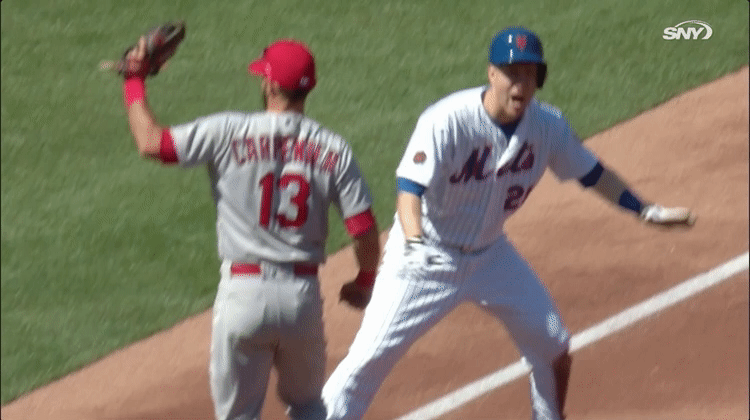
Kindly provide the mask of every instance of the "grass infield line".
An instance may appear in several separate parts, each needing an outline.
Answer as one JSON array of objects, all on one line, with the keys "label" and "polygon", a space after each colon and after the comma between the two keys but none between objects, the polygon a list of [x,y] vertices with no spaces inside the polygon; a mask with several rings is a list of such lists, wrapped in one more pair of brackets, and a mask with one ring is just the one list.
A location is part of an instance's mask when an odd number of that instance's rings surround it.
[{"label": "grass infield line", "polygon": [[[571,353],[579,350],[628,327],[671,306],[689,298],[748,269],[750,262],[749,252],[745,252],[721,265],[685,281],[665,291],[651,297],[574,335],[570,341]],[[495,389],[505,385],[529,373],[531,367],[522,359],[497,371],[464,386],[395,420],[422,420],[435,419]]]}]

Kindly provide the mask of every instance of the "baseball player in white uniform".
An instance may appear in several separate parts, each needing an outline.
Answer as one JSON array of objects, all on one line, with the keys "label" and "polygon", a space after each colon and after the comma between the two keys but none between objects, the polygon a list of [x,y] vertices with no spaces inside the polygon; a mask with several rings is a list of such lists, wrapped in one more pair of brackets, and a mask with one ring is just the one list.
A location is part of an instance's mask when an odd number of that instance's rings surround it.
[{"label": "baseball player in white uniform", "polygon": [[325,372],[325,349],[320,289],[317,276],[318,266],[325,260],[324,249],[328,228],[328,209],[332,203],[338,208],[353,242],[361,271],[355,280],[342,286],[340,298],[360,310],[368,304],[379,257],[378,235],[370,194],[347,141],[304,115],[305,98],[316,83],[314,58],[303,42],[281,39],[265,49],[262,56],[250,64],[248,72],[261,77],[265,111],[251,113],[223,112],[171,127],[159,126],[146,103],[144,79],[149,66],[143,37],[128,57],[124,94],[131,131],[141,155],[185,167],[207,165],[217,213],[218,254],[222,260],[218,290],[213,309],[210,372],[210,385],[217,419],[250,420],[260,416],[272,365],[278,371],[278,395],[289,407],[287,413],[291,419],[325,419],[321,393]]},{"label": "baseball player in white uniform", "polygon": [[539,37],[527,29],[513,26],[497,33],[489,48],[488,85],[455,92],[428,107],[420,116],[396,173],[398,178],[397,212],[387,243],[370,304],[348,353],[329,379],[322,391],[330,419],[361,419],[383,380],[415,341],[463,301],[475,303],[502,321],[532,369],[530,378],[533,419],[562,419],[570,368],[569,333],[547,289],[503,233],[503,223],[521,207],[548,167],[561,180],[575,179],[647,222],[667,225],[693,222],[692,214],[686,208],[666,208],[642,201],[611,171],[583,146],[559,110],[536,100],[533,93],[544,84],[547,70]]}]

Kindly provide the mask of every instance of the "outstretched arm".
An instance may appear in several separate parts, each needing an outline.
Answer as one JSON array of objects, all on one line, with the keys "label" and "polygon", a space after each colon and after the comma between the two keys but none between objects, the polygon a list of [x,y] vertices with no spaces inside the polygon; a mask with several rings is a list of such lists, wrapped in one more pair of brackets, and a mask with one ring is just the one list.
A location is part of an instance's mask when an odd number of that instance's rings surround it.
[{"label": "outstretched arm", "polygon": [[161,139],[166,128],[157,123],[146,101],[145,94],[145,88],[143,79],[127,79],[124,84],[124,89],[125,95],[127,98],[129,90],[136,89],[144,90],[144,94],[141,100],[137,100],[128,106],[126,104],[128,117],[129,126],[139,153],[141,157],[156,159],[158,160],[160,155]]},{"label": "outstretched arm", "polygon": [[696,217],[688,208],[680,207],[670,208],[661,206],[652,202],[644,200],[635,195],[620,177],[614,172],[597,163],[594,169],[578,181],[585,187],[590,187],[606,200],[636,214],[643,221],[659,225],[669,226],[674,225],[694,225]]},{"label": "outstretched arm", "polygon": [[123,94],[128,117],[129,126],[140,155],[147,158],[159,159],[161,140],[166,128],[158,124],[147,103],[145,91],[145,70],[148,65],[145,61],[146,47],[146,38],[141,37],[137,45],[127,54],[126,61],[129,76],[125,80],[123,86]]}]

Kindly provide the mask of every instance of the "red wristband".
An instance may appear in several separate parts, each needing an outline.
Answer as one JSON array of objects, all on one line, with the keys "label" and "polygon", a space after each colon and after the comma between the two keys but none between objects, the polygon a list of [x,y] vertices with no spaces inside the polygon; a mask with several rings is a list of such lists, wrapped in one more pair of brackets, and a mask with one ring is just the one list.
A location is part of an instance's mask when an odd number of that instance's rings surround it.
[{"label": "red wristband", "polygon": [[376,275],[376,271],[360,271],[355,281],[358,286],[366,288],[371,288],[374,284]]},{"label": "red wristband", "polygon": [[137,77],[126,78],[123,85],[123,92],[124,100],[126,107],[130,106],[134,103],[138,101],[143,101],[146,95],[145,90],[145,83],[143,78]]}]

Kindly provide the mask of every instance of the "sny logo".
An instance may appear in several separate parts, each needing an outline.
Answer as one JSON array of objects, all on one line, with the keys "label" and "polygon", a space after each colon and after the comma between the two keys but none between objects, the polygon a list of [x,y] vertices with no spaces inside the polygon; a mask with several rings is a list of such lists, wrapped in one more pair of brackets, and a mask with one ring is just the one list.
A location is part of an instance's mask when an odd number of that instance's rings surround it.
[{"label": "sny logo", "polygon": [[[673,27],[668,27],[663,30],[663,39],[668,40],[677,40],[682,39],[693,40],[697,40],[703,32],[703,37],[699,39],[708,40],[712,35],[712,28],[705,22],[697,20],[689,20],[678,24]],[[682,27],[687,24],[693,24],[684,27]]]}]

